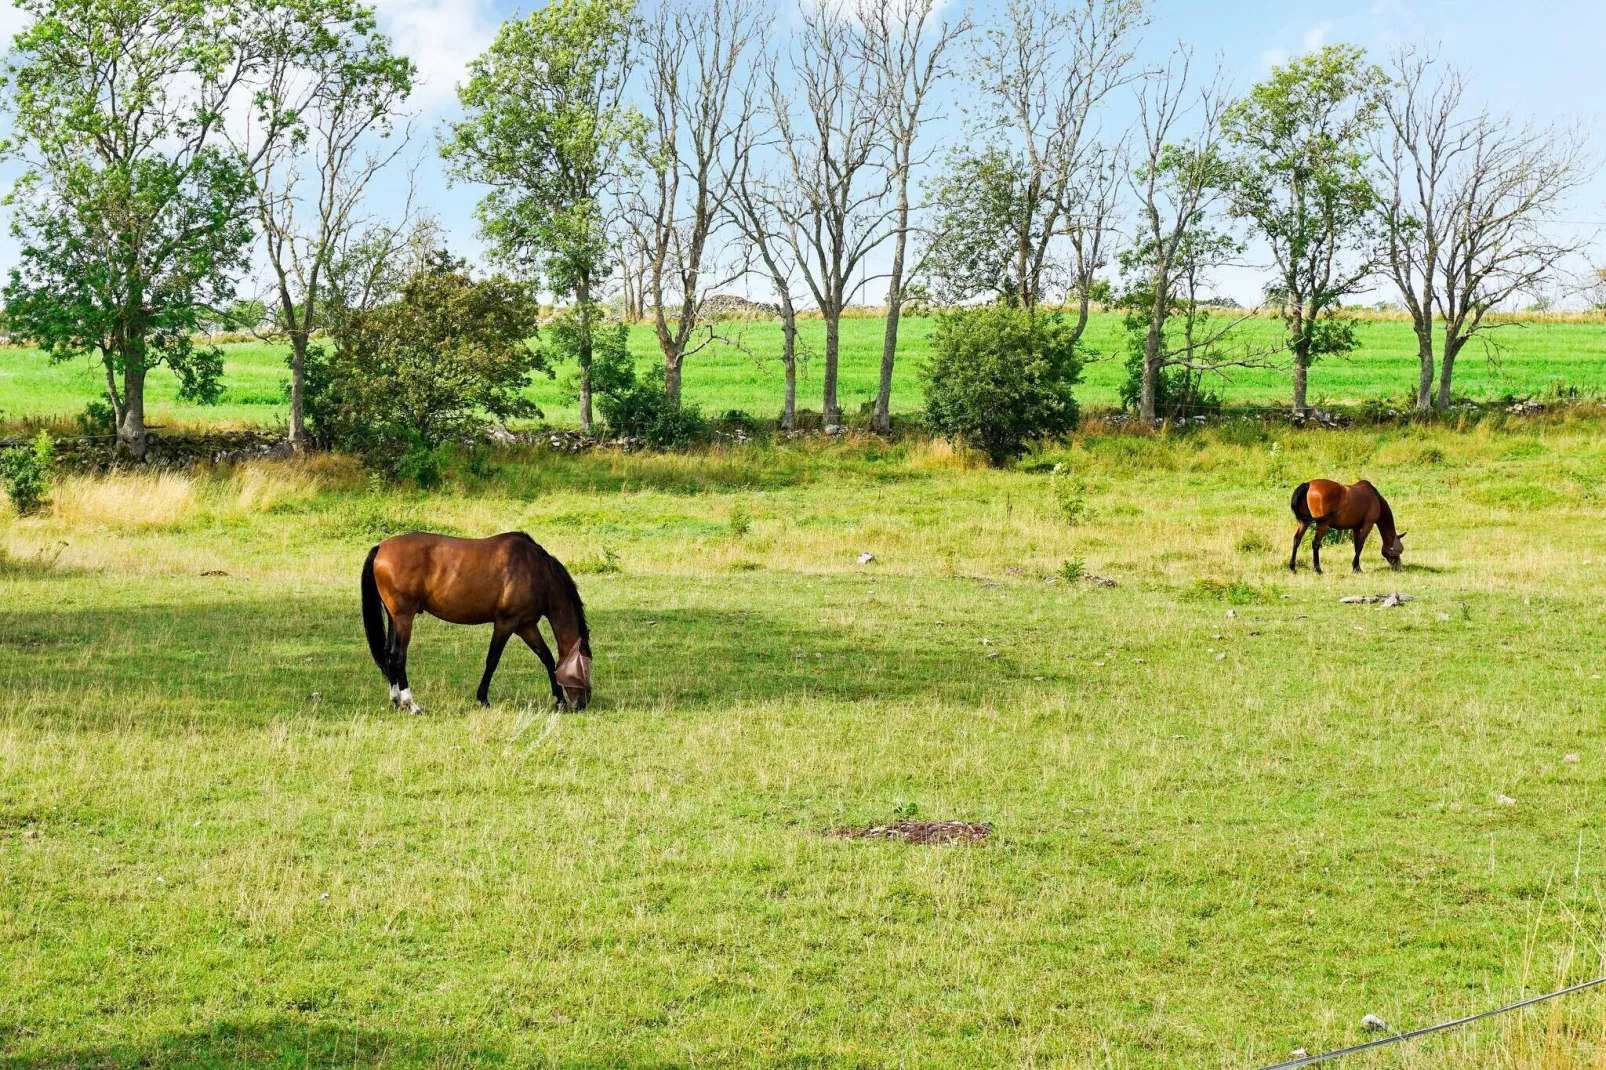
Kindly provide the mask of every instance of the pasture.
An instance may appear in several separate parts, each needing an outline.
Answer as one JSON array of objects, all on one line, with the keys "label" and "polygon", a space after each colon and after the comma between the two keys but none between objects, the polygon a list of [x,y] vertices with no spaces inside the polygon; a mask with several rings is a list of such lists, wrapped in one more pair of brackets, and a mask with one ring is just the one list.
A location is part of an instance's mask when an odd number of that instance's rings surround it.
[{"label": "pasture", "polygon": [[[1456,394],[1478,401],[1541,396],[1573,388],[1590,395],[1606,391],[1606,322],[1539,318],[1495,332],[1496,349],[1473,343],[1458,361]],[[783,388],[778,324],[736,322],[718,328],[737,345],[715,344],[687,360],[686,396],[713,416],[735,408],[766,419],[779,413]],[[285,347],[268,344],[230,344],[226,350],[225,397],[219,406],[201,407],[177,402],[175,377],[161,370],[148,382],[148,412],[152,423],[272,424],[287,419]],[[1356,323],[1362,348],[1347,358],[1322,360],[1311,369],[1312,404],[1350,404],[1390,397],[1401,403],[1415,396],[1416,344],[1407,321],[1369,318]],[[0,422],[29,417],[70,416],[104,391],[104,373],[86,360],[52,366],[34,350],[0,349]],[[1115,408],[1124,376],[1124,337],[1119,315],[1101,312],[1092,318],[1086,337],[1092,361],[1076,394],[1085,409]],[[840,398],[850,418],[874,398],[884,329],[882,319],[844,319]],[[894,411],[911,413],[922,406],[917,368],[928,352],[933,320],[910,317],[903,322],[893,396]],[[1230,405],[1286,405],[1290,389],[1287,374],[1271,369],[1239,370],[1209,385]],[[817,319],[801,321],[799,408],[818,410],[824,325]],[[551,422],[574,426],[578,414],[566,381],[573,368],[559,366],[555,379],[538,378],[529,391]],[[651,327],[639,324],[631,329],[630,342],[643,374],[661,361]],[[1273,320],[1255,320],[1245,327],[1249,338],[1270,339],[1280,328]]]},{"label": "pasture", "polygon": [[[999,472],[937,444],[803,441],[669,456],[509,452],[463,467],[436,493],[379,485],[339,458],[219,472],[67,479],[50,515],[0,525],[0,1066],[1252,1066],[1358,1039],[1366,1012],[1406,1029],[1601,973],[1606,871],[1606,605],[1606,417],[1572,413],[1476,427],[1301,432],[1239,424],[1177,435],[1091,433]],[[572,565],[592,610],[597,697],[585,713],[553,715],[535,658],[510,646],[486,711],[472,703],[488,633],[420,618],[409,669],[424,716],[395,713],[362,641],[356,575],[370,544],[415,526],[477,535],[521,527]],[[1564,1067],[1606,1059],[1606,1001],[1589,994],[1341,1066]],[[1286,571],[1290,487],[1315,475],[1375,480],[1410,533],[1403,572],[1385,571],[1374,536],[1358,578],[1336,545],[1324,576]],[[991,823],[985,843],[938,847],[839,838],[835,831],[903,817]],[[762,408],[733,385],[709,399],[712,359],[698,359],[688,381],[708,404]],[[1397,609],[1340,604],[1340,597],[1391,591],[1413,596]]]}]

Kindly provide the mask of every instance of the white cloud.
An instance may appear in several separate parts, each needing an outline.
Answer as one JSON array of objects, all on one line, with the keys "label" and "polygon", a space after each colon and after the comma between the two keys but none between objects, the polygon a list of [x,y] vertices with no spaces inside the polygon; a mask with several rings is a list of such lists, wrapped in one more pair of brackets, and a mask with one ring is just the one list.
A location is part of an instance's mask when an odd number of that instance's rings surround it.
[{"label": "white cloud", "polygon": [[1333,24],[1329,22],[1323,22],[1307,30],[1303,37],[1303,48],[1305,52],[1317,52],[1324,46],[1326,38],[1333,28]]},{"label": "white cloud", "polygon": [[484,0],[377,0],[375,6],[382,28],[391,35],[395,49],[413,59],[418,68],[418,77],[412,100],[413,106],[426,114],[436,111],[453,99],[456,84],[463,79],[467,64],[487,47],[495,35],[496,23],[491,16],[490,5]]},{"label": "white cloud", "polygon": [[1287,51],[1282,49],[1269,49],[1261,51],[1261,59],[1263,67],[1268,69],[1286,64],[1290,57]]}]

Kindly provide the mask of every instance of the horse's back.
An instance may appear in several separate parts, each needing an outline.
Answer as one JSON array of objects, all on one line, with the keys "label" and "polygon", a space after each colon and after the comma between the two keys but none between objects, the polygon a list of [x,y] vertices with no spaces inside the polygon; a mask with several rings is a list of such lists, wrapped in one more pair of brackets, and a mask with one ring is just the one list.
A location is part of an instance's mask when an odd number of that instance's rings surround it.
[{"label": "horse's back", "polygon": [[1347,494],[1347,487],[1334,481],[1325,479],[1317,479],[1309,482],[1306,486],[1307,509],[1311,517],[1318,520],[1333,516],[1343,508]]},{"label": "horse's back", "polygon": [[417,531],[385,539],[377,548],[374,570],[386,601],[406,601],[445,619],[463,623],[480,623],[505,613],[511,597],[528,590],[528,571],[539,548],[526,533],[512,532],[476,539]]}]

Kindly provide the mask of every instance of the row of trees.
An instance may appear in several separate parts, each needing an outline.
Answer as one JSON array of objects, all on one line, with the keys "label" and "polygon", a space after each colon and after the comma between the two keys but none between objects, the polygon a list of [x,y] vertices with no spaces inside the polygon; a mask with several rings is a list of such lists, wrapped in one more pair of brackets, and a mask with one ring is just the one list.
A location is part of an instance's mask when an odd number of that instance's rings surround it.
[{"label": "row of trees", "polygon": [[[573,360],[583,429],[592,430],[596,363],[619,347],[603,298],[621,291],[627,311],[651,320],[659,347],[662,404],[678,408],[687,363],[719,336],[703,308],[710,293],[752,276],[777,295],[783,335],[784,427],[797,419],[798,309],[813,307],[825,321],[821,407],[827,427],[842,422],[837,380],[842,312],[884,283],[887,313],[873,426],[886,429],[902,308],[912,297],[956,307],[994,300],[1031,314],[1065,308],[1054,351],[1079,345],[1094,301],[1116,301],[1127,310],[1132,405],[1152,420],[1208,376],[1240,364],[1288,364],[1299,412],[1311,363],[1355,345],[1341,302],[1382,278],[1397,284],[1420,339],[1420,407],[1448,405],[1455,360],[1470,340],[1493,327],[1487,313],[1548,277],[1577,246],[1552,233],[1562,205],[1582,179],[1580,140],[1568,129],[1520,125],[1469,104],[1462,74],[1418,51],[1401,51],[1385,72],[1354,47],[1332,46],[1284,64],[1240,98],[1182,48],[1156,69],[1138,60],[1145,0],[1010,0],[984,25],[931,0],[807,4],[793,33],[776,34],[777,11],[759,0],[552,0],[529,16],[507,22],[458,88],[462,114],[438,138],[449,176],[484,190],[476,216],[497,264],[522,286],[551,292],[563,309],[532,367]],[[142,454],[144,376],[159,363],[173,369],[187,398],[216,399],[222,357],[195,339],[203,318],[234,301],[256,241],[271,283],[273,327],[292,349],[292,440],[304,440],[309,368],[363,333],[354,317],[406,298],[393,266],[410,237],[409,218],[369,219],[365,194],[408,139],[400,121],[415,75],[355,0],[23,0],[30,21],[7,58],[4,99],[14,130],[6,151],[26,165],[12,197],[22,252],[5,292],[8,326],[62,359],[88,354],[101,362],[121,442]],[[1254,247],[1272,259],[1267,297],[1286,327],[1276,346],[1257,346],[1210,297],[1214,275]],[[946,153],[932,148],[931,122],[946,116],[966,132]]]},{"label": "row of trees", "polygon": [[[717,336],[700,318],[705,296],[753,273],[779,296],[786,389],[781,424],[791,427],[796,407],[796,309],[812,305],[826,326],[821,408],[828,426],[841,420],[837,375],[841,315],[876,263],[888,310],[873,426],[886,429],[901,307],[915,293],[951,306],[998,299],[1031,310],[1046,302],[1069,307],[1072,341],[1079,341],[1096,298],[1114,299],[1128,311],[1134,408],[1154,420],[1207,376],[1239,364],[1289,367],[1295,412],[1306,411],[1309,366],[1357,344],[1342,302],[1379,283],[1396,283],[1420,341],[1419,408],[1449,405],[1456,357],[1474,337],[1497,326],[1487,315],[1544,282],[1579,245],[1554,233],[1565,199],[1585,178],[1577,130],[1521,124],[1470,104],[1462,73],[1413,48],[1395,53],[1385,71],[1354,46],[1330,46],[1282,65],[1239,98],[1214,70],[1203,78],[1185,47],[1156,69],[1142,65],[1135,46],[1148,18],[1143,0],[1012,0],[985,26],[927,0],[874,0],[807,7],[795,34],[766,47],[758,30],[773,14],[748,0],[663,0],[642,20],[624,0],[567,0],[507,27],[461,97],[472,117],[458,128],[457,173],[468,181],[509,181],[534,203],[574,211],[569,233],[594,279],[608,273],[622,281],[627,309],[654,321],[669,401],[678,403],[685,361]],[[1266,297],[1286,327],[1275,345],[1256,344],[1210,297],[1215,274],[1253,248],[1271,259]],[[549,173],[587,179],[561,190],[490,165],[489,160],[529,161],[557,144],[530,139],[530,102],[560,118],[579,99],[580,120],[600,136],[581,145],[593,166],[569,168],[554,150]],[[494,198],[484,203],[486,229],[505,255],[558,247]],[[966,102],[962,144],[939,156],[927,147],[923,129],[957,99]],[[608,71],[607,94],[577,95],[568,79]],[[521,97],[498,91],[501,64],[519,71]],[[1122,99],[1135,104],[1132,128],[1111,134]],[[574,42],[586,41],[591,64],[572,63]],[[595,319],[579,289],[570,290],[574,304]]]}]

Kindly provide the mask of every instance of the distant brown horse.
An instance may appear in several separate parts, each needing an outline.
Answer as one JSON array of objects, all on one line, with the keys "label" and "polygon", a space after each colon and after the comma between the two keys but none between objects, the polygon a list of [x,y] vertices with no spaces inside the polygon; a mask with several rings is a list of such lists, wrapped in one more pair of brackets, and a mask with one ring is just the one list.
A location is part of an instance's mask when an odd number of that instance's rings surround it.
[{"label": "distant brown horse", "polygon": [[1364,480],[1350,486],[1327,480],[1313,480],[1296,487],[1289,504],[1299,524],[1294,537],[1289,567],[1297,571],[1297,555],[1301,540],[1311,523],[1317,525],[1312,547],[1315,572],[1321,573],[1320,548],[1329,528],[1354,531],[1353,571],[1359,572],[1362,549],[1374,525],[1379,529],[1383,542],[1382,555],[1394,569],[1400,567],[1405,532],[1397,532],[1391,507],[1372,484]]},{"label": "distant brown horse", "polygon": [[[561,563],[521,531],[480,539],[461,539],[419,531],[387,539],[369,552],[361,576],[364,625],[372,657],[390,683],[393,706],[421,713],[411,693],[405,669],[414,616],[422,610],[450,623],[494,625],[477,699],[488,706],[490,683],[508,639],[516,634],[528,644],[547,669],[553,694],[561,708],[585,709],[591,697],[589,633],[583,603],[572,577]],[[560,651],[556,661],[537,625],[543,615],[549,622]]]}]

